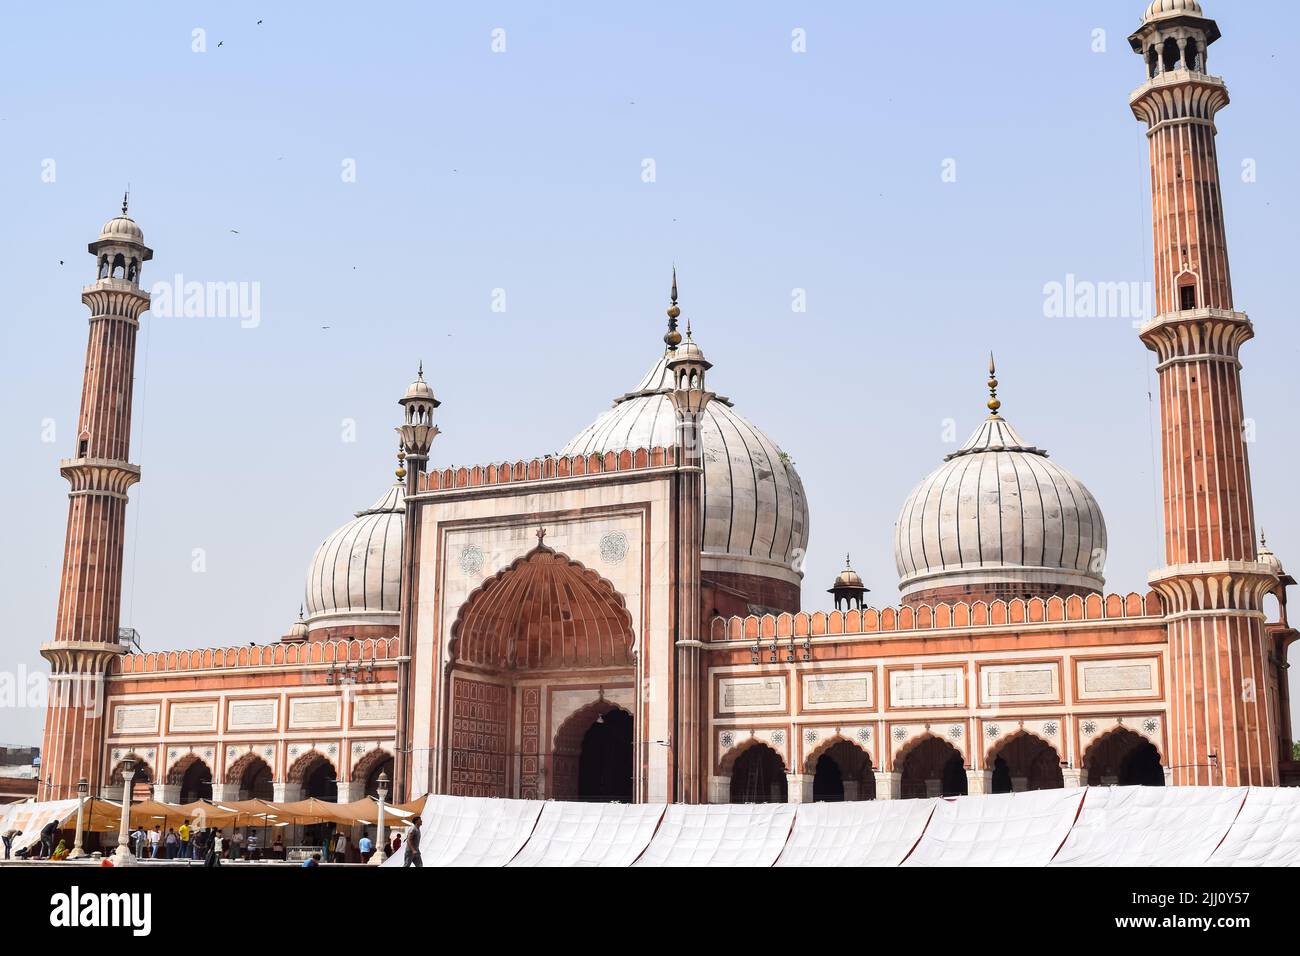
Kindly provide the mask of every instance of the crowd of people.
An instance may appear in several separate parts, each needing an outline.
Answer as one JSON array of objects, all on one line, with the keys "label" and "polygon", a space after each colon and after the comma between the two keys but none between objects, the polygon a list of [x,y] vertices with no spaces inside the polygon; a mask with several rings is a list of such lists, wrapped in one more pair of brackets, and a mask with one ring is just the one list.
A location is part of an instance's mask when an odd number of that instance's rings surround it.
[{"label": "crowd of people", "polygon": [[[229,832],[220,828],[195,826],[193,821],[185,820],[177,827],[136,827],[129,833],[129,846],[136,859],[169,860],[200,860],[207,866],[217,866],[223,861],[287,861],[289,852],[278,829],[268,842],[255,827],[235,828]],[[319,824],[306,828],[313,852],[305,856],[302,866],[312,866],[322,863],[368,863],[377,849],[369,828],[363,828],[355,844],[350,841],[346,830],[333,824]],[[12,844],[23,831],[11,829],[1,835],[4,859],[49,860],[56,861],[66,859],[71,851],[71,835],[60,837],[59,821],[51,821],[42,829],[39,841],[17,851],[12,851]],[[386,839],[388,856],[403,855],[404,865],[421,866],[418,849],[420,818],[414,817],[409,832],[415,839],[405,845],[401,829],[390,831]]]}]

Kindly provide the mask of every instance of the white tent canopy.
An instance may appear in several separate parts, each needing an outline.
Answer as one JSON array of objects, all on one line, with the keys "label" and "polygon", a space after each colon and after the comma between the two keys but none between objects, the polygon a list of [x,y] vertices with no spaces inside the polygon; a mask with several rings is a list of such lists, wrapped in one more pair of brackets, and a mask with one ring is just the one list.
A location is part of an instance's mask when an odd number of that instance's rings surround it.
[{"label": "white tent canopy", "polygon": [[[1091,787],[988,796],[830,803],[726,805],[600,804],[431,796],[424,805],[421,850],[425,866],[1204,866],[1300,866],[1300,788],[1223,788]],[[0,806],[0,831],[23,830],[14,850],[35,844],[44,825],[58,819],[71,829],[76,800]],[[399,851],[384,865],[402,867],[405,854]],[[389,818],[393,831],[403,830],[403,822]]]},{"label": "white tent canopy", "polygon": [[1069,834],[1085,794],[1084,788],[1044,790],[961,799],[936,801],[934,813],[919,842],[902,865],[908,866],[1045,866],[1050,862]]}]

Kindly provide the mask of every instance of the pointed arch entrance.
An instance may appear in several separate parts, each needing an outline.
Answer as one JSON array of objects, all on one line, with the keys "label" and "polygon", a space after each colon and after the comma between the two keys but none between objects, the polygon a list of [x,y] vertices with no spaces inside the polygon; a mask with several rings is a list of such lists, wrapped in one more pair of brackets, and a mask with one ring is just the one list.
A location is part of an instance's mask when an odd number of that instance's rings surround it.
[{"label": "pointed arch entrance", "polygon": [[538,546],[483,583],[463,604],[451,631],[444,741],[446,793],[474,796],[613,800],[634,798],[635,733],[632,704],[635,681],[634,631],[624,600],[610,582],[578,562],[544,545],[540,533]]},{"label": "pointed arch entrance", "polygon": [[243,755],[228,768],[225,779],[226,784],[238,787],[239,799],[260,799],[269,801],[273,799],[273,777],[271,767],[261,757],[249,751]]},{"label": "pointed arch entrance", "polygon": [[843,737],[836,737],[812,753],[808,758],[806,772],[813,776],[812,796],[813,802],[830,802],[865,800],[875,799],[875,777],[870,755],[855,743]]},{"label": "pointed arch entrance", "polygon": [[1128,728],[1119,728],[1102,735],[1090,745],[1084,755],[1088,785],[1151,786],[1163,786],[1165,781],[1159,752],[1150,741]]},{"label": "pointed arch entrance", "polygon": [[1020,731],[1004,739],[989,753],[986,765],[992,772],[990,789],[994,793],[1003,793],[1045,789],[1063,788],[1064,781],[1059,753],[1044,740],[1025,731]]},{"label": "pointed arch entrance", "polygon": [[634,755],[633,717],[628,711],[602,699],[581,709],[566,720],[556,734],[552,752],[552,795],[555,799],[597,802],[631,802],[633,797]]},{"label": "pointed arch entrance", "polygon": [[168,774],[168,783],[180,787],[177,802],[184,804],[200,799],[210,800],[212,796],[212,775],[208,765],[199,757],[192,753],[177,762]]},{"label": "pointed arch entrance", "polygon": [[960,752],[945,740],[932,736],[925,736],[912,744],[897,758],[895,764],[900,772],[900,793],[903,798],[915,798],[966,795],[968,783],[963,758]]},{"label": "pointed arch entrance", "polygon": [[785,803],[788,799],[788,784],[785,765],[780,755],[765,743],[754,741],[739,748],[724,758],[722,766],[724,771],[730,769],[730,802],[735,803]]}]

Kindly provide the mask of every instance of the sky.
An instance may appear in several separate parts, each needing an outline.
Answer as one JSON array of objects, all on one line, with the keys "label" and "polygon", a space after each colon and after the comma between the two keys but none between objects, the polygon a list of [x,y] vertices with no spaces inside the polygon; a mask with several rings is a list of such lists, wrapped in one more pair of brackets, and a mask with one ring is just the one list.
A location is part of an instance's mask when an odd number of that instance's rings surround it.
[{"label": "sky", "polygon": [[[72,454],[88,327],[79,289],[95,277],[86,248],[131,186],[131,212],[155,253],[144,281],[236,283],[248,308],[224,315],[145,315],[139,342],[131,458],[144,469],[129,506],[123,617],[150,650],[274,641],[296,616],[314,547],[392,481],[399,399],[420,361],[442,404],[434,465],[465,465],[553,453],[638,380],[660,353],[670,269],[676,262],[683,310],[714,365],[709,383],[790,453],[803,479],[812,514],[803,606],[819,609],[847,551],[880,607],[898,600],[891,540],[898,509],[912,487],[973,431],[985,413],[987,353],[996,352],[1004,416],[1091,488],[1109,524],[1108,591],[1145,590],[1148,572],[1162,563],[1151,393],[1155,364],[1133,329],[1138,314],[1049,316],[1051,283],[1150,283],[1151,247],[1146,140],[1126,101],[1145,73],[1126,43],[1145,1],[932,3],[385,4],[138,4],[119,17],[98,4],[24,5],[8,10],[0,41],[0,175],[8,227],[0,231],[4,299],[0,485],[7,512],[0,558],[0,670],[19,684],[45,667],[37,649],[52,636],[68,499],[57,461]],[[1277,554],[1300,564],[1300,519],[1293,510],[1297,332],[1291,284],[1300,219],[1293,58],[1300,6],[1206,0],[1224,35],[1209,59],[1234,96],[1217,126],[1235,301],[1256,323],[1242,368],[1257,516]],[[38,743],[43,708],[0,707],[0,743]]]}]

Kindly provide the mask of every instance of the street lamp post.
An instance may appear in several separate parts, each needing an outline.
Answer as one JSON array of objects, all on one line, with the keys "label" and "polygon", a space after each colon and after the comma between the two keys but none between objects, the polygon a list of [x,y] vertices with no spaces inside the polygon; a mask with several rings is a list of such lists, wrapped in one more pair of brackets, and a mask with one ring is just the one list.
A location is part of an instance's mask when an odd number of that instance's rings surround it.
[{"label": "street lamp post", "polygon": [[376,849],[368,862],[372,865],[381,865],[387,858],[385,832],[385,801],[388,795],[388,787],[389,779],[386,772],[381,772],[378,781],[377,795],[378,799],[378,821],[376,837]]},{"label": "street lamp post", "polygon": [[136,762],[130,757],[122,761],[123,783],[122,803],[118,846],[112,860],[114,866],[132,866],[136,861],[129,849],[129,816],[131,801],[131,791],[134,779]]},{"label": "street lamp post", "polygon": [[67,859],[79,859],[85,857],[83,846],[83,819],[85,798],[88,792],[89,786],[87,778],[82,778],[77,782],[78,806],[75,839],[74,847]]}]

